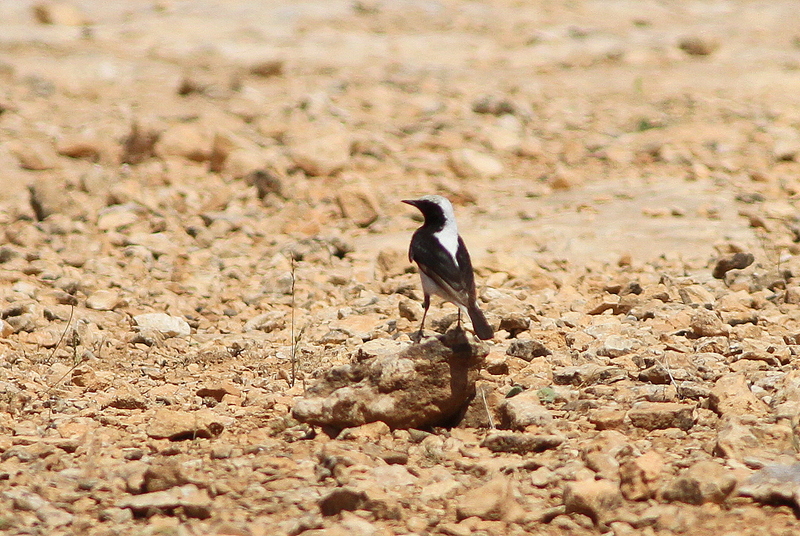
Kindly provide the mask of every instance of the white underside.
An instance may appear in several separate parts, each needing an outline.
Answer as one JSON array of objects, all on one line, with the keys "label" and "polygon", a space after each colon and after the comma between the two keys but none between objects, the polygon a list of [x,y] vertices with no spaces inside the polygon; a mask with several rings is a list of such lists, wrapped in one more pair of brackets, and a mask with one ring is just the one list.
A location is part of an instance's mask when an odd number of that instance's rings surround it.
[{"label": "white underside", "polygon": [[439,297],[458,306],[462,311],[467,312],[466,305],[456,301],[454,296],[448,293],[443,289],[432,279],[422,272],[420,274],[423,292],[428,295],[434,295]]}]

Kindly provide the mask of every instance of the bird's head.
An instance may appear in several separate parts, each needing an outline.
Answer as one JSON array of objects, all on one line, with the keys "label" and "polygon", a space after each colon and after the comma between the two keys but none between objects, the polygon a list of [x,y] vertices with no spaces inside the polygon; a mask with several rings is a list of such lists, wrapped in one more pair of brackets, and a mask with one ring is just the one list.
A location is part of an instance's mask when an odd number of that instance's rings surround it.
[{"label": "bird's head", "polygon": [[447,224],[455,225],[455,218],[453,206],[447,198],[437,195],[427,195],[418,199],[410,200],[402,200],[402,202],[413,206],[420,210],[425,220],[425,224],[442,228]]}]

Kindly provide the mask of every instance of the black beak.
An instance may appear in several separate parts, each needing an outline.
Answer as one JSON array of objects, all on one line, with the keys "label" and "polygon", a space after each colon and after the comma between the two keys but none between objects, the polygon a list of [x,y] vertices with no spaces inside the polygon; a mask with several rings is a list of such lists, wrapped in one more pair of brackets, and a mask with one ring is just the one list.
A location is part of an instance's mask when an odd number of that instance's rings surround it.
[{"label": "black beak", "polygon": [[416,200],[403,200],[400,202],[407,204],[412,205],[410,206],[418,207],[418,201]]}]

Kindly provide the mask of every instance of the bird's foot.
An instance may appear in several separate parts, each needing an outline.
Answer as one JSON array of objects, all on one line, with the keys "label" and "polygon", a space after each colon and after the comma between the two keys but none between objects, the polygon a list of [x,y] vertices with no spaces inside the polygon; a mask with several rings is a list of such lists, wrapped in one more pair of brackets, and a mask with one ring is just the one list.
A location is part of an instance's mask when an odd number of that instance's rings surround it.
[{"label": "bird's foot", "polygon": [[424,337],[424,335],[423,330],[419,330],[411,335],[410,337],[413,343],[420,343],[420,342]]}]

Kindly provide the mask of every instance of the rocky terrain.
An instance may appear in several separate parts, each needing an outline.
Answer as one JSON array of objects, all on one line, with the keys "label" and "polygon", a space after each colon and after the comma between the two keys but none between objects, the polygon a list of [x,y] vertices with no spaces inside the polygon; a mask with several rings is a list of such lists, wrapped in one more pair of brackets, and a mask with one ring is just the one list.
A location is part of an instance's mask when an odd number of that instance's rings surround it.
[{"label": "rocky terrain", "polygon": [[[800,221],[800,35],[797,2],[512,1],[356,0],[322,2],[134,0],[71,2],[0,1],[0,534],[64,535],[576,535],[795,535],[800,529]],[[400,200],[432,193],[451,198],[476,269],[480,303],[497,335],[485,344],[455,330],[455,306],[434,302],[421,344],[410,341],[422,315],[419,280],[405,252],[420,215]]]}]

